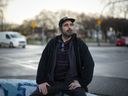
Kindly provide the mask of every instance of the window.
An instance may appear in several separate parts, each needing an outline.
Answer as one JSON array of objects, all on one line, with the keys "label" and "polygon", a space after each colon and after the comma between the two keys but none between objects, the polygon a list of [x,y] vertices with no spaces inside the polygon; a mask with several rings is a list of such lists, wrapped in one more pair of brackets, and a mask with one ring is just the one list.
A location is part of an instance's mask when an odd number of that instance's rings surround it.
[{"label": "window", "polygon": [[9,35],[7,33],[6,35],[6,39],[11,39]]}]

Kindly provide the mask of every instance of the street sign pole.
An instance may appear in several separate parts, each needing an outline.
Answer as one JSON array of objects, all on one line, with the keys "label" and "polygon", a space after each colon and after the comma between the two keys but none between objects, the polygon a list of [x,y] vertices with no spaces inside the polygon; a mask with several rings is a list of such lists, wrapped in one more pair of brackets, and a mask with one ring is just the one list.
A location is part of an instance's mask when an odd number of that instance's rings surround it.
[{"label": "street sign pole", "polygon": [[34,21],[33,20],[31,24],[32,30],[32,36],[35,32],[35,29],[37,26],[36,22]]},{"label": "street sign pole", "polygon": [[97,19],[96,22],[97,26],[96,24],[97,34],[97,46],[100,46],[99,33],[101,30],[101,23],[102,23],[101,19]]},{"label": "street sign pole", "polygon": [[4,20],[3,12],[4,11],[0,9],[0,19],[1,23],[0,21],[1,27],[1,31],[4,31],[4,23],[2,22],[4,22],[3,18]]},{"label": "street sign pole", "polygon": [[101,27],[100,29],[100,25],[97,25],[97,33],[96,31],[97,35],[97,46],[100,46],[99,34]]}]

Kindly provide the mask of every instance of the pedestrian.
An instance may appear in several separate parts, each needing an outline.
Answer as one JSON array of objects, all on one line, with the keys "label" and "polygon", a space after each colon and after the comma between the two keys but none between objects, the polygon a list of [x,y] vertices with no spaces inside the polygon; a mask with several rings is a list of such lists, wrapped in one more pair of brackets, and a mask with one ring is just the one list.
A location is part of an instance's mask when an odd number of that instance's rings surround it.
[{"label": "pedestrian", "polygon": [[73,30],[75,20],[74,18],[64,17],[59,21],[59,29],[61,33],[61,35],[59,35],[50,40],[48,44],[46,46],[42,54],[38,67],[36,81],[38,85],[37,89],[30,95],[33,96],[54,96],[59,93],[64,93],[69,95],[70,96],[86,96],[87,88],[88,84],[91,82],[93,75],[94,66],[94,62],[92,57],[87,46],[82,40],[77,37]]}]

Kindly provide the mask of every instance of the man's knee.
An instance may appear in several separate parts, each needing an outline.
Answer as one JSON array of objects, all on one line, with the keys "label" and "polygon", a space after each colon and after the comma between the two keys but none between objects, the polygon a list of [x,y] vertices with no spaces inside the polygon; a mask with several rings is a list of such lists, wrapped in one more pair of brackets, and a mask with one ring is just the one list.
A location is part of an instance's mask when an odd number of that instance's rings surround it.
[{"label": "man's knee", "polygon": [[38,88],[29,96],[43,96],[43,94],[39,92]]},{"label": "man's knee", "polygon": [[73,92],[74,96],[87,96],[85,91],[84,88],[78,87],[80,88],[76,88]]}]

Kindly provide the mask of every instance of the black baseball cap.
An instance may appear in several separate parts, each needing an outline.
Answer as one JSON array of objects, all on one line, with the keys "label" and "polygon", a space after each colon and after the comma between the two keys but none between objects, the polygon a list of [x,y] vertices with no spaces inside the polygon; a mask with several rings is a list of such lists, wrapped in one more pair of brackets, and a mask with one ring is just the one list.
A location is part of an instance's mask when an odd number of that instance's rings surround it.
[{"label": "black baseball cap", "polygon": [[60,19],[59,23],[59,27],[62,27],[62,25],[65,21],[69,20],[73,23],[75,20],[76,19],[68,17],[64,17]]}]

